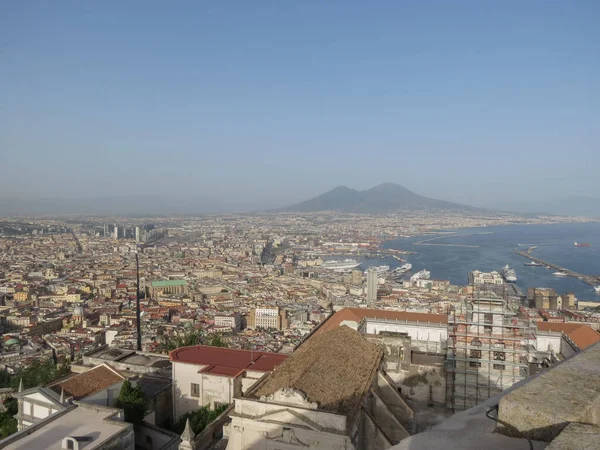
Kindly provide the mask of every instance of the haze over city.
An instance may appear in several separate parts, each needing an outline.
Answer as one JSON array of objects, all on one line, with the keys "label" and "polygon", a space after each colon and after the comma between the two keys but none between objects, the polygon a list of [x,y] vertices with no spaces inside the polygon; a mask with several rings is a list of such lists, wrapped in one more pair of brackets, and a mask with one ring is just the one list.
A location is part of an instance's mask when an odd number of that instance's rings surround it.
[{"label": "haze over city", "polygon": [[356,2],[302,2],[283,6],[275,2],[241,2],[218,4],[179,1],[176,6],[151,2],[52,3],[44,2],[6,2],[0,5],[2,103],[0,109],[0,199],[6,210],[21,202],[34,212],[56,200],[95,205],[97,210],[121,197],[152,199],[157,210],[170,211],[168,205],[193,199],[197,212],[262,210],[281,207],[308,199],[342,184],[361,191],[387,181],[398,183],[422,195],[475,206],[534,211],[571,196],[597,197],[600,190],[598,138],[600,55],[599,8],[598,2],[468,2],[381,2],[376,5]]}]

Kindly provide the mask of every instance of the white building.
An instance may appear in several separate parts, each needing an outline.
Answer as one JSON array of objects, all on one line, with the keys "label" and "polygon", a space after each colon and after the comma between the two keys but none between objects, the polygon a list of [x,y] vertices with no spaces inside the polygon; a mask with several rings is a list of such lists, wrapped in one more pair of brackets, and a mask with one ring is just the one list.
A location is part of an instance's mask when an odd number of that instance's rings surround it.
[{"label": "white building", "polygon": [[367,306],[370,306],[375,303],[377,299],[378,277],[377,273],[375,268],[369,268],[367,271]]},{"label": "white building", "polygon": [[226,327],[231,329],[237,331],[241,329],[241,316],[238,311],[234,313],[229,315],[214,315],[214,323],[215,327]]},{"label": "white building", "polygon": [[469,273],[469,280],[470,284],[477,285],[483,285],[487,284],[498,285],[504,284],[505,281],[498,271],[487,272],[483,272],[476,270]]},{"label": "white building", "polygon": [[206,346],[195,346],[191,347],[182,347],[172,351],[169,356],[172,363],[173,397],[173,417],[176,421],[181,415],[207,405],[211,408],[220,405],[232,403],[234,397],[244,394],[257,380],[283,362],[288,357],[284,355],[264,352],[258,352]]}]

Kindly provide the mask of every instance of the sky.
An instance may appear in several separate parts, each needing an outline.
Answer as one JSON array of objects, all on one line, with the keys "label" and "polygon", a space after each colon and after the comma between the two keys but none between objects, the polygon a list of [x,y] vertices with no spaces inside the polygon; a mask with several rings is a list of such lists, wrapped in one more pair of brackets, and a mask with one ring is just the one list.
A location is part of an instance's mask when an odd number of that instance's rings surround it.
[{"label": "sky", "polygon": [[132,1],[24,1],[0,3],[0,198],[92,198],[151,196],[174,198],[198,197],[236,209],[282,206],[312,197],[341,184],[363,190],[384,182],[396,182],[423,195],[481,206],[510,202],[538,202],[576,195],[600,196],[600,1],[350,1]]}]

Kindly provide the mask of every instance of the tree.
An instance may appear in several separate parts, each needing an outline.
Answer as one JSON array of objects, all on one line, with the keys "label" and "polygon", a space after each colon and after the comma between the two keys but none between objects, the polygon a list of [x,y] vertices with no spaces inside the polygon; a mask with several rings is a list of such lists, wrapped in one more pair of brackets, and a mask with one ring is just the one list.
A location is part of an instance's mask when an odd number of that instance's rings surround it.
[{"label": "tree", "polygon": [[147,407],[147,403],[144,392],[139,385],[133,386],[129,380],[125,380],[120,391],[116,404],[117,407],[123,409],[125,414],[125,421],[135,424],[138,424],[142,422],[146,412]]},{"label": "tree", "polygon": [[210,335],[209,335],[206,341],[205,345],[207,345],[217,347],[227,347],[227,343],[223,340],[221,336],[214,334]]},{"label": "tree", "polygon": [[196,435],[204,430],[205,427],[212,422],[224,411],[228,408],[228,405],[222,405],[211,411],[207,405],[194,411],[189,412],[181,416],[177,422],[171,427],[171,431],[181,435],[185,427],[186,421],[189,417],[192,430]]},{"label": "tree", "polygon": [[8,397],[4,402],[5,411],[0,413],[0,438],[3,439],[17,432],[17,420],[13,417],[18,411],[18,402],[16,398]]}]

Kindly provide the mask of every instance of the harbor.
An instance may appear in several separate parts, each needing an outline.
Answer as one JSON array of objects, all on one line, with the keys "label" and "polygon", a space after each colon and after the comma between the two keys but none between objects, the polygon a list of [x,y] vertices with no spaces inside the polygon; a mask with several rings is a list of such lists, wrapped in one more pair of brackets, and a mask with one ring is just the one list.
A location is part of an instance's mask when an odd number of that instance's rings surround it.
[{"label": "harbor", "polygon": [[586,283],[592,286],[596,286],[600,284],[600,276],[595,276],[579,273],[566,268],[560,266],[537,257],[533,256],[533,252],[538,246],[531,246],[526,251],[514,250],[519,255],[539,264],[557,271],[567,276],[577,278]]}]

